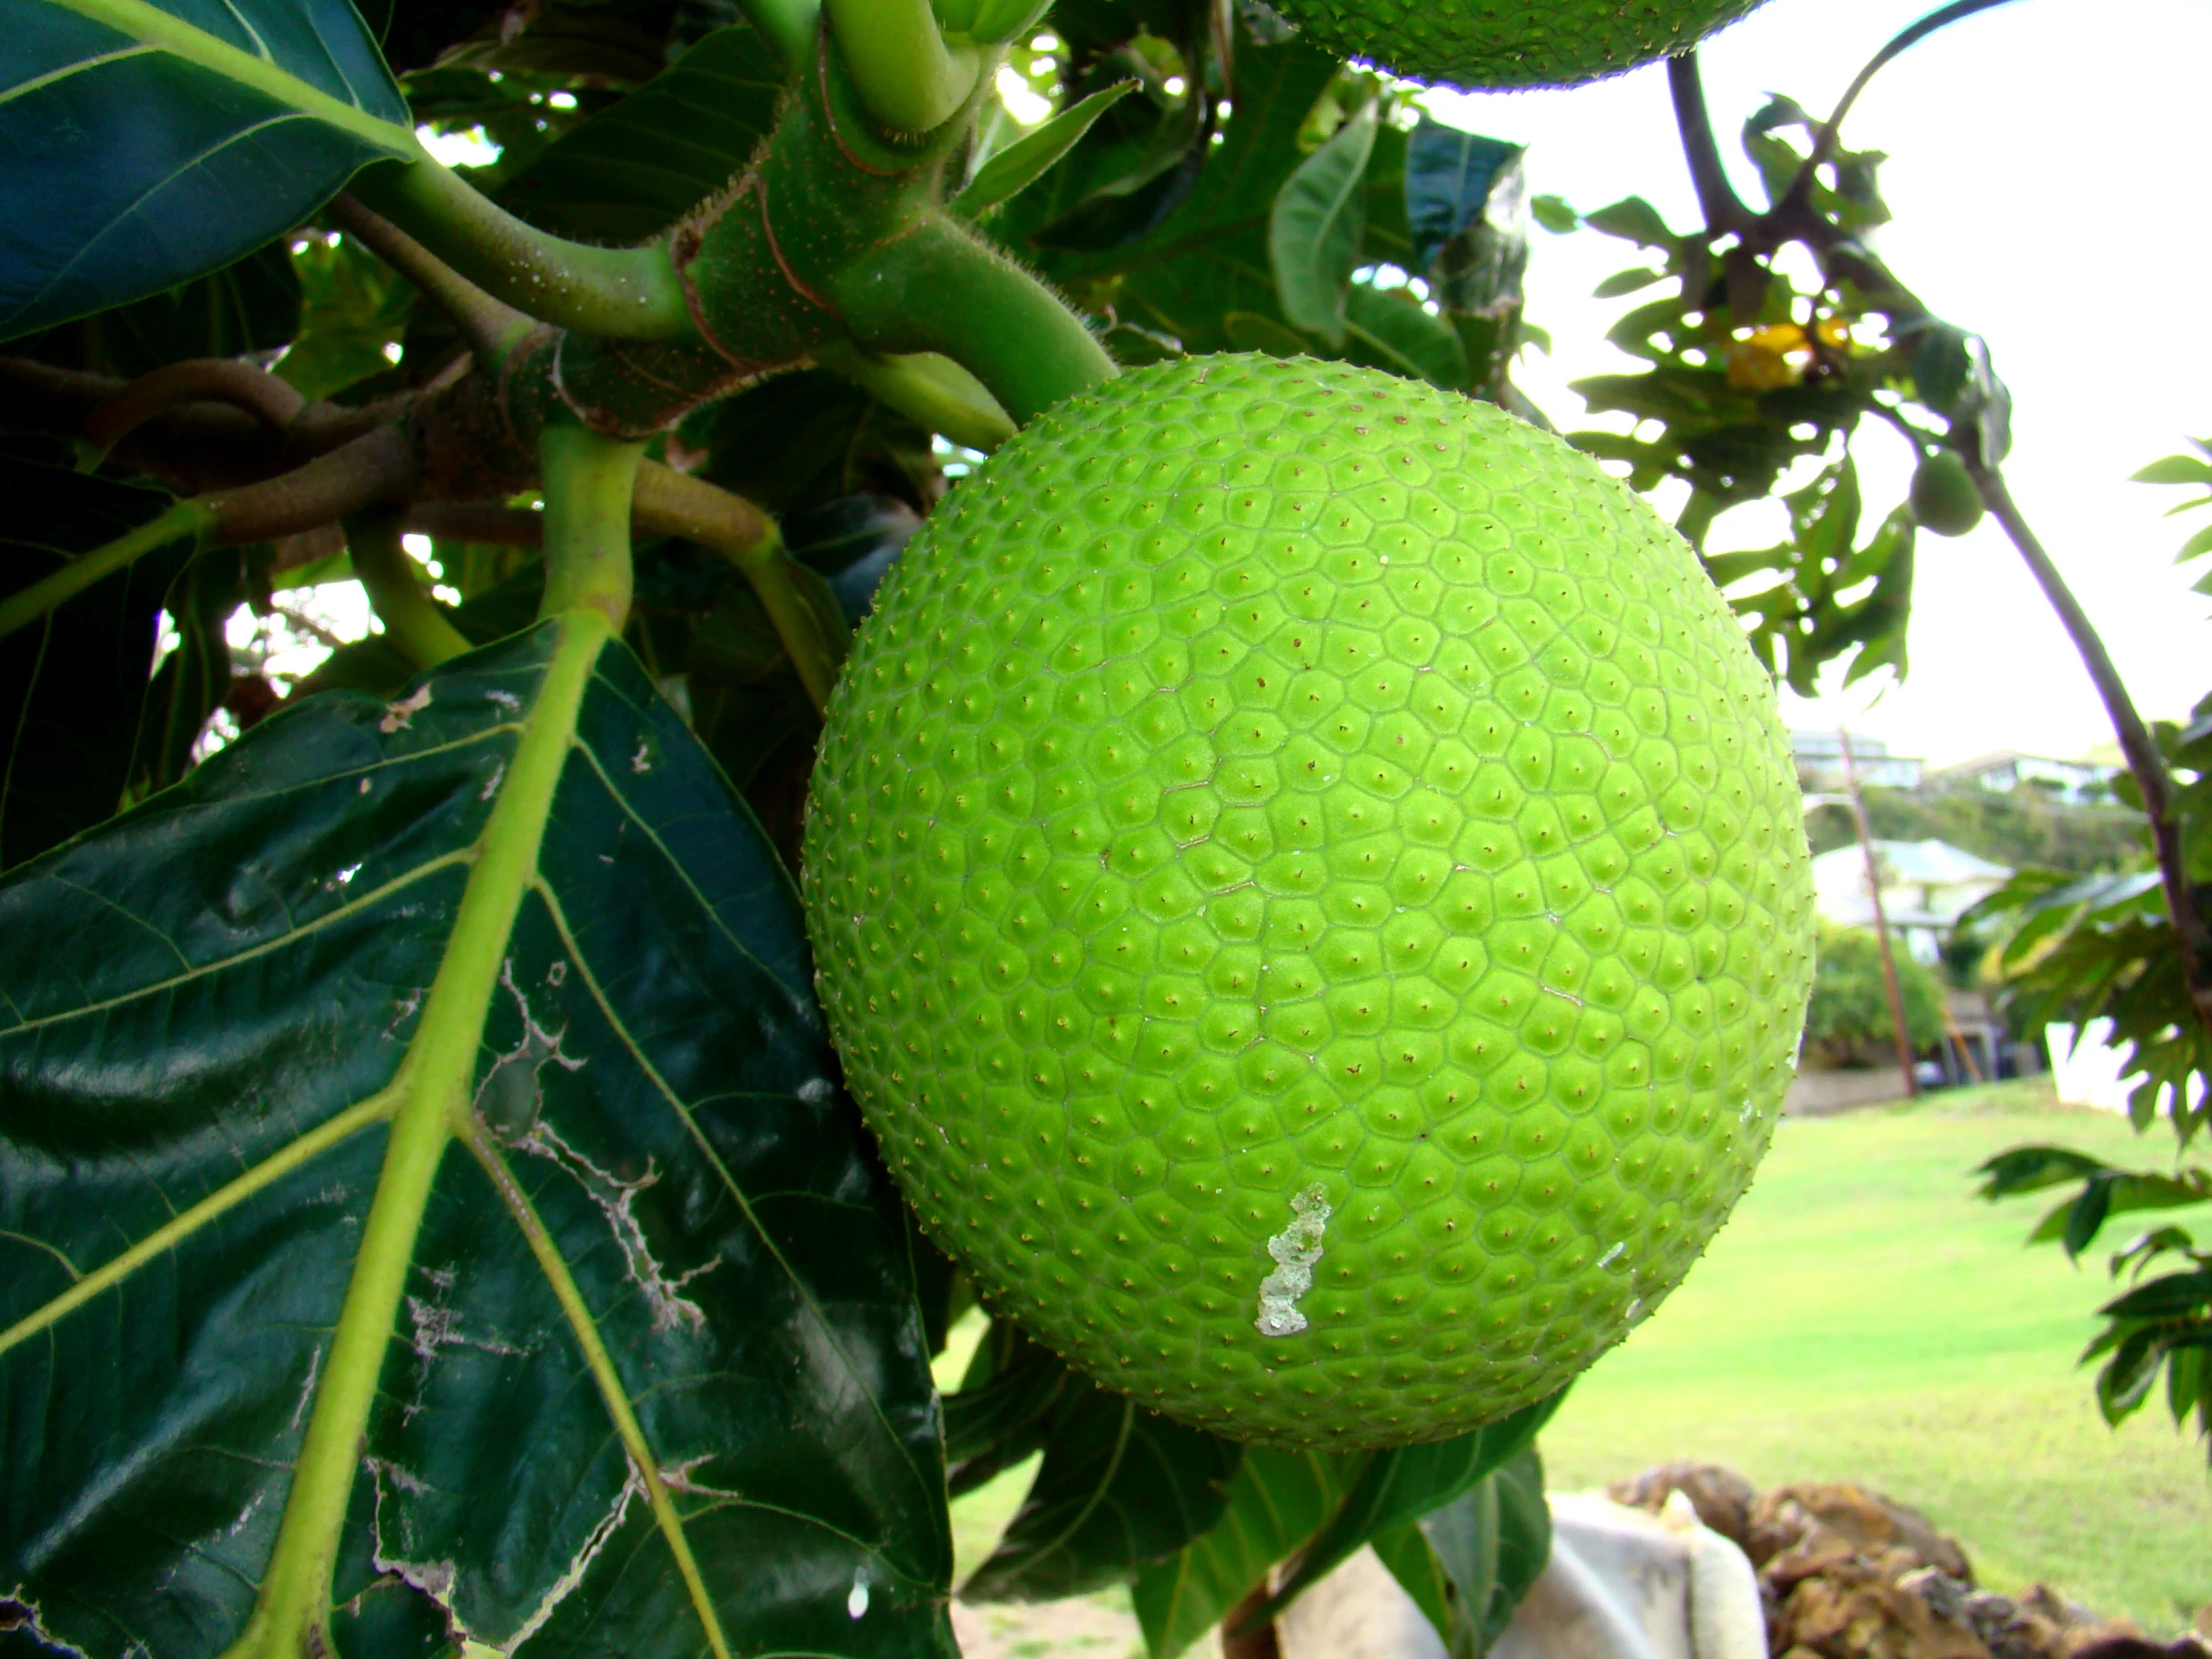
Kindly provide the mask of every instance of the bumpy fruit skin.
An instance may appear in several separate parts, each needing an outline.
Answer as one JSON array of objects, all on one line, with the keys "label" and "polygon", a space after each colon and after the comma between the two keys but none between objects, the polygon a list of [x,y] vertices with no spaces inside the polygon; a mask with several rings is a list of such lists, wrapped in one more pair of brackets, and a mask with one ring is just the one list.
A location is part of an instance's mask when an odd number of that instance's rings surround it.
[{"label": "bumpy fruit skin", "polygon": [[1279,0],[1278,8],[1318,44],[1341,55],[1368,58],[1401,75],[1467,87],[1565,86],[1598,79],[1686,49],[1706,35],[1749,14],[1763,0]]},{"label": "bumpy fruit skin", "polygon": [[1909,500],[1917,523],[1933,533],[1947,537],[1964,536],[1977,526],[1984,513],[1984,503],[1962,459],[1953,450],[1941,449],[1924,459],[1917,468],[1909,488]]},{"label": "bumpy fruit skin", "polygon": [[1617,1341],[1680,1280],[1751,1178],[1789,1081],[1811,973],[1811,881],[1798,788],[1769,682],[1691,551],[1634,496],[1560,441],[1486,405],[1349,365],[1228,355],[1146,367],[1048,411],[953,492],[895,566],[837,687],[815,776],[803,866],[820,986],[853,1090],[914,1208],[1003,1308],[1081,1369],[1174,1416],[1242,1439],[1281,1444],[1405,1444],[1462,1432],[1555,1389]]}]

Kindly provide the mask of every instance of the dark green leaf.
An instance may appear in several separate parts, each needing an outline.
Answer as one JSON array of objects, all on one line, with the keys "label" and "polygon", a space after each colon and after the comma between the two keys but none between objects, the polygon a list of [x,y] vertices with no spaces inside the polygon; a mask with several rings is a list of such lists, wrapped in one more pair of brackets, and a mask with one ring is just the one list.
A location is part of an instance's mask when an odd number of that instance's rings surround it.
[{"label": "dark green leaf", "polygon": [[[1455,1595],[1453,1580],[1431,1546],[1420,1522],[1407,1522],[1376,1534],[1369,1542],[1381,1562],[1393,1576],[1449,1648],[1452,1633]],[[1471,1501],[1471,1493],[1458,1502]]]},{"label": "dark green leaf", "polygon": [[2110,1168],[2100,1160],[2062,1147],[2037,1145],[2013,1148],[1994,1156],[1973,1171],[1985,1179],[1977,1196],[1990,1201],[2081,1180]]},{"label": "dark green leaf", "polygon": [[631,96],[559,139],[500,187],[499,201],[528,221],[561,236],[607,243],[643,243],[723,187],[744,167],[771,128],[783,78],[772,52],[753,30],[739,25],[712,33]]},{"label": "dark green leaf", "polygon": [[2212,1266],[2192,1272],[2165,1276],[2139,1286],[2099,1310],[2102,1316],[2113,1319],[2166,1319],[2188,1316],[2203,1316],[2212,1311]]},{"label": "dark green leaf", "polygon": [[971,220],[1009,200],[1062,160],[1104,113],[1139,84],[1134,80],[1124,80],[1082,99],[989,158],[950,206],[957,217]]},{"label": "dark green leaf", "polygon": [[1321,1530],[1302,1549],[1294,1569],[1279,1585],[1254,1622],[1269,1617],[1356,1552],[1373,1534],[1417,1518],[1456,1499],[1492,1471],[1527,1448],[1564,1399],[1565,1388],[1488,1425],[1446,1441],[1374,1453]]},{"label": "dark green leaf", "polygon": [[0,148],[10,159],[0,174],[0,339],[151,295],[226,266],[297,223],[369,161],[416,155],[405,105],[354,9],[344,0],[235,0],[222,8],[172,0],[97,20],[46,0],[13,5],[0,55]]},{"label": "dark green leaf", "polygon": [[215,273],[136,301],[63,324],[11,348],[55,365],[133,378],[164,364],[200,357],[229,357],[276,350],[292,340],[299,327],[302,307],[301,284],[286,243],[277,240]]},{"label": "dark green leaf", "polygon": [[1365,174],[1376,143],[1377,106],[1371,99],[1292,174],[1277,197],[1270,216],[1269,255],[1284,314],[1295,325],[1317,334],[1335,348],[1344,344],[1347,296],[1354,270],[1360,263],[1366,220]]},{"label": "dark green leaf", "polygon": [[263,1586],[309,1602],[272,1613],[271,1649],[313,1649],[313,1599],[380,1595],[399,1626],[627,1659],[705,1653],[710,1618],[735,1650],[896,1656],[950,1652],[943,1610],[950,1561],[936,1415],[899,1214],[834,1078],[792,885],[695,742],[602,623],[576,614],[447,665],[396,702],[329,693],[273,719],[196,770],[183,786],[0,882],[0,1395],[33,1408],[0,1435],[0,1574],[56,1640],[87,1651],[215,1656],[237,1641]]},{"label": "dark green leaf", "polygon": [[1148,1411],[1136,1401],[1071,1374],[1045,1415],[1044,1459],[1030,1491],[993,1554],[964,1582],[960,1597],[968,1601],[1053,1599],[1132,1581],[1146,1568],[1175,1556],[1221,1518],[1243,1447]]},{"label": "dark green leaf", "polygon": [[787,517],[783,527],[785,543],[792,556],[825,578],[848,625],[855,626],[869,612],[876,589],[921,521],[913,509],[897,499],[865,494],[849,496]]},{"label": "dark green leaf", "polygon": [[1204,1635],[1263,1581],[1271,1566],[1287,1557],[1322,1525],[1367,1460],[1365,1453],[1291,1452],[1257,1447],[1249,1448],[1230,1485],[1223,1519],[1172,1558],[1140,1574],[1133,1588],[1133,1600],[1151,1659],[1172,1659]]},{"label": "dark green leaf", "polygon": [[[0,867],[12,866],[115,815],[132,780],[132,765],[156,642],[156,621],[170,586],[196,551],[186,536],[104,578],[36,622],[0,639]],[[9,502],[7,527],[0,535],[0,567],[10,592],[29,586],[87,552],[155,518],[173,504],[169,493],[79,474],[0,453],[0,498]]]},{"label": "dark green leaf", "polygon": [[1449,241],[1482,220],[1502,171],[1517,164],[1526,147],[1474,135],[1438,122],[1424,113],[1409,137],[1404,178],[1404,199],[1416,271],[1425,271],[1438,251]]}]

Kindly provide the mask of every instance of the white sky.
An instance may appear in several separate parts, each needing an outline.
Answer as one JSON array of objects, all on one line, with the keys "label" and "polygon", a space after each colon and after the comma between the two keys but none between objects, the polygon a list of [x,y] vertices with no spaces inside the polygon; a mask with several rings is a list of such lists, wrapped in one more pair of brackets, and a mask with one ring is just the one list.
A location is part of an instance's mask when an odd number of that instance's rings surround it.
[{"label": "white sky", "polygon": [[[1876,237],[1883,258],[1944,318],[1984,335],[2015,400],[2011,489],[2098,627],[2146,716],[2176,718],[2212,686],[2212,608],[2172,557],[2196,520],[2161,518],[2182,492],[2126,482],[2134,469],[2212,431],[2212,218],[2203,209],[2203,164],[2212,122],[2212,7],[2201,0],[2138,0],[2084,11],[2052,0],[2024,0],[1952,24],[1894,62],[1871,85],[1845,128],[1847,146],[1889,151],[1881,182],[1897,221]],[[1811,703],[1783,695],[1792,727],[1850,725],[1938,764],[2003,747],[2069,757],[2110,739],[2110,728],[2068,642],[2001,532],[1988,522],[1963,540],[1921,537],[1909,680],[1897,686],[1886,673]],[[1633,193],[1651,200],[1678,231],[1698,224],[1673,125],[1661,67],[1569,92],[1425,96],[1439,119],[1530,146],[1530,187],[1590,211]],[[1747,202],[1764,203],[1735,137],[1772,88],[1824,116],[1862,63],[1933,0],[1775,0],[1701,52],[1713,123]],[[1557,359],[1529,355],[1519,379],[1563,428],[1591,424],[1566,381],[1633,365],[1602,341],[1609,320],[1647,294],[1602,302],[1586,297],[1599,278],[1635,262],[1632,246],[1585,231],[1560,239],[1538,230],[1528,279],[1529,317],[1554,333]],[[1858,447],[1871,511],[1902,498],[1908,462],[1902,440],[1870,432]],[[1778,525],[1745,509],[1715,546],[1771,545]]]}]

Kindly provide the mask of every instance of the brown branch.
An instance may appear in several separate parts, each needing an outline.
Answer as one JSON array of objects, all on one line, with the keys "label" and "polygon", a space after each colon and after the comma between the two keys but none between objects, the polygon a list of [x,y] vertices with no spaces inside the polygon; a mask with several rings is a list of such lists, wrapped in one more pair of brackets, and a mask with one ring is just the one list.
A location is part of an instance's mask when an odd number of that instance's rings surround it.
[{"label": "brown branch", "polygon": [[1843,95],[1826,123],[1817,131],[1811,151],[1770,216],[1787,221],[1802,216],[1807,206],[1819,168],[1833,160],[1839,144],[1841,125],[1863,91],[1882,68],[1923,39],[1953,22],[2008,1],[2004,0],[1953,0],[1902,30],[1865,65]]},{"label": "brown branch", "polygon": [[495,367],[509,348],[534,325],[528,316],[483,291],[430,253],[425,247],[349,194],[339,194],[326,209],[330,221],[387,264],[452,320],[477,362],[486,368]]},{"label": "brown branch", "polygon": [[1221,1622],[1223,1659],[1280,1659],[1281,1651],[1277,1626],[1273,1620],[1264,1621],[1247,1630],[1239,1627],[1254,1617],[1270,1598],[1270,1584],[1264,1575],[1261,1581]]},{"label": "brown branch", "polygon": [[1667,59],[1667,75],[1676,123],[1708,237],[1716,238],[1732,233],[1743,233],[1753,218],[1735,191],[1722,163],[1702,86],[1695,49]]},{"label": "brown branch", "polygon": [[85,415],[80,427],[81,435],[104,455],[132,431],[159,416],[200,402],[219,403],[243,410],[277,434],[283,434],[305,406],[305,399],[287,383],[264,369],[230,358],[203,358],[164,365],[132,380]]},{"label": "brown branch", "polygon": [[404,501],[418,484],[419,468],[414,447],[407,434],[396,426],[383,426],[358,437],[281,476],[201,497],[199,502],[214,515],[209,545],[239,545],[309,530],[381,503]]},{"label": "brown branch", "polygon": [[2170,779],[2153,737],[2137,711],[2098,634],[2011,497],[2000,471],[1971,452],[1963,455],[1987,508],[2006,532],[2066,630],[2103,703],[2139,793],[2148,820],[2168,914],[2175,929],[2185,989],[2208,1030],[2212,1029],[2212,940],[2185,864]]},{"label": "brown branch", "polygon": [[[155,416],[126,434],[111,451],[116,461],[163,480],[186,494],[232,488],[279,475],[303,461],[405,417],[422,394],[408,393],[356,408],[319,401],[300,410],[284,431],[274,430],[264,419],[229,402],[197,401]],[[126,382],[115,376],[59,368],[22,357],[0,357],[0,431],[74,439],[94,412],[125,389]]]}]

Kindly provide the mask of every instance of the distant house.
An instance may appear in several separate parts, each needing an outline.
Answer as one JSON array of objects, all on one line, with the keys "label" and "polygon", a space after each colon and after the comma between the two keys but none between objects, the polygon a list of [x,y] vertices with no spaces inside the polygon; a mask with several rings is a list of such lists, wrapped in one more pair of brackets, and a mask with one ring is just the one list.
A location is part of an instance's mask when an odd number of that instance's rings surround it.
[{"label": "distant house", "polygon": [[2063,760],[2003,750],[1929,772],[1926,780],[1931,786],[1947,789],[1971,789],[2008,794],[2025,789],[2038,791],[2056,800],[2072,804],[2110,800],[2109,785],[2118,768],[2086,760]]},{"label": "distant house", "polygon": [[[1836,731],[1792,732],[1791,741],[1801,788],[1809,792],[1834,792],[1846,788],[1842,733]],[[1861,785],[1910,790],[1921,787],[1926,763],[1921,759],[1892,756],[1883,740],[1854,734],[1850,741],[1854,768]]]},{"label": "distant house", "polygon": [[[1881,875],[1883,904],[1889,926],[1915,960],[1931,965],[1939,959],[1941,943],[1963,911],[2008,879],[2011,870],[1936,838],[1914,842],[1879,840],[1874,843]],[[1874,921],[1863,848],[1856,841],[1813,858],[1817,914],[1840,926],[1871,927]]]}]

